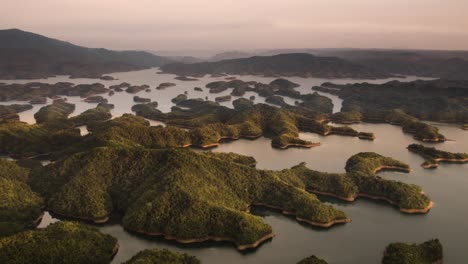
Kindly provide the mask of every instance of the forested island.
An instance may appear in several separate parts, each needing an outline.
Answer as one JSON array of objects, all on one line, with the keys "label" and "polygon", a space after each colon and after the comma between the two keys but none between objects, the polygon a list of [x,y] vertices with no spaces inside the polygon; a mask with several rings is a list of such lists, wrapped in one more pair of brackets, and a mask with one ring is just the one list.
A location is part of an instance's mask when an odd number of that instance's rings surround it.
[{"label": "forested island", "polygon": [[301,164],[292,168],[293,173],[303,181],[305,189],[310,192],[322,195],[334,197],[345,201],[352,202],[358,197],[362,197],[379,200],[383,200],[398,207],[402,213],[426,213],[432,208],[433,204],[429,197],[425,195],[420,187],[412,184],[408,184],[392,180],[386,180],[374,174],[382,170],[393,170],[405,172],[409,172],[410,169],[408,165],[397,160],[374,153],[368,152],[363,152],[355,155],[348,159],[345,166],[346,174],[318,172],[310,169]]},{"label": "forested island", "polygon": [[416,144],[412,144],[407,147],[408,150],[421,156],[426,160],[420,165],[424,168],[428,169],[433,168],[437,168],[440,162],[453,163],[464,163],[468,162],[468,153],[453,153],[439,150],[433,147],[425,147],[424,145]]},{"label": "forested island", "polygon": [[[382,84],[358,83],[345,85],[341,85],[330,83],[325,83],[320,86],[313,87],[314,90],[330,93],[337,95],[344,100],[343,105],[342,112],[361,112],[363,121],[368,121],[396,123],[400,125],[398,120],[388,116],[391,111],[399,110],[414,119],[415,123],[418,119],[452,123],[466,123],[468,119],[468,114],[467,105],[464,99],[468,96],[468,81],[439,79],[427,81],[419,80],[411,82],[407,82],[393,81]],[[419,130],[415,125],[414,130]],[[353,119],[357,119],[354,114]],[[411,127],[406,128],[411,131]]]},{"label": "forested island", "polygon": [[[297,219],[313,225],[327,227],[337,223],[345,223],[349,221],[343,212],[322,203],[313,195],[280,179],[290,175],[280,172],[258,170],[252,167],[251,159],[239,159],[238,155],[225,159],[228,154],[218,155],[198,153],[189,150],[165,149],[141,149],[123,145],[119,147],[99,147],[84,153],[78,153],[53,163],[38,171],[36,177],[31,183],[48,200],[47,209],[60,215],[96,222],[105,222],[113,211],[124,212],[123,223],[125,229],[147,235],[162,235],[167,239],[172,239],[182,243],[202,242],[208,240],[220,240],[233,241],[240,250],[258,246],[263,241],[272,237],[273,233],[270,226],[264,223],[259,217],[249,214],[248,209],[252,204],[281,209],[284,213],[295,215]],[[243,228],[238,227],[241,221]]]},{"label": "forested island", "polygon": [[129,260],[123,264],[154,264],[158,263],[163,264],[199,264],[201,263],[196,257],[185,254],[178,253],[176,252],[172,252],[166,249],[148,249],[138,253]]},{"label": "forested island", "polygon": [[[24,165],[29,176],[22,180],[31,191],[31,195],[38,197],[34,207],[37,213],[33,214],[24,221],[19,217],[17,222],[25,223],[40,216],[43,199],[48,210],[59,215],[95,222],[105,222],[113,212],[123,212],[122,223],[127,230],[147,235],[158,235],[184,243],[218,240],[233,241],[240,250],[257,246],[274,235],[273,230],[258,217],[248,213],[250,207],[258,205],[280,210],[283,214],[293,215],[297,220],[315,226],[326,227],[351,221],[343,212],[322,203],[312,194],[305,192],[330,193],[348,199],[363,196],[386,200],[408,213],[425,213],[430,209],[431,201],[417,186],[382,179],[373,175],[381,169],[409,170],[408,166],[401,162],[372,153],[361,153],[350,158],[347,163],[345,175],[331,175],[313,171],[302,165],[284,171],[269,171],[254,169],[255,159],[235,154],[197,153],[193,151],[175,148],[191,145],[197,137],[204,143],[204,126],[187,131],[176,127],[150,127],[148,121],[129,114],[107,121],[109,108],[100,106],[68,119],[69,104],[60,100],[40,110],[40,123],[32,126],[15,120],[0,124],[2,138],[1,151],[12,156],[23,157],[46,155],[56,161],[44,167],[29,163]],[[213,102],[196,101],[181,101],[204,109],[198,118],[185,119],[181,117],[181,124],[187,120],[204,124],[211,116],[217,123],[227,112],[229,120],[250,120],[255,112],[265,108],[265,113],[274,114],[270,120],[280,121],[279,127],[291,127],[280,118],[303,118],[290,111],[265,105],[247,106],[243,112],[222,107]],[[75,128],[77,124],[85,124],[92,133],[82,137]],[[215,123],[209,126],[216,128],[224,126]],[[14,202],[12,209],[21,204]],[[238,222],[243,223],[243,228],[239,228]],[[273,126],[271,131],[279,130]]]},{"label": "forested island", "polygon": [[57,222],[44,229],[39,229],[27,231],[3,238],[0,238],[0,263],[7,263],[86,263],[95,264],[110,263],[119,246],[116,239],[109,235],[102,234],[97,228],[78,223],[68,222]]},{"label": "forested island", "polygon": [[433,239],[420,244],[392,243],[385,248],[384,256],[382,260],[382,264],[439,264],[443,263],[443,249],[441,244],[438,239]]},{"label": "forested island", "polygon": [[297,262],[297,264],[326,264],[328,263],[324,260],[319,258],[314,255],[309,257],[308,257],[301,260],[302,261]]}]

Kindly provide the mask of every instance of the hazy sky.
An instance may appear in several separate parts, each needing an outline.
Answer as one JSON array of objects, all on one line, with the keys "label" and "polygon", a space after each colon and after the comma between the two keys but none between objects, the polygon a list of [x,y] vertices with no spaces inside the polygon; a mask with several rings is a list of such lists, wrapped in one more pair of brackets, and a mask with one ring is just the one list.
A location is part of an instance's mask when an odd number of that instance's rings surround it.
[{"label": "hazy sky", "polygon": [[337,47],[378,48],[468,49],[468,0],[270,0],[93,0],[0,0],[0,27],[5,28],[17,28],[42,34],[90,47],[103,47],[117,49],[188,50],[203,49],[229,50],[234,49],[301,48]]}]

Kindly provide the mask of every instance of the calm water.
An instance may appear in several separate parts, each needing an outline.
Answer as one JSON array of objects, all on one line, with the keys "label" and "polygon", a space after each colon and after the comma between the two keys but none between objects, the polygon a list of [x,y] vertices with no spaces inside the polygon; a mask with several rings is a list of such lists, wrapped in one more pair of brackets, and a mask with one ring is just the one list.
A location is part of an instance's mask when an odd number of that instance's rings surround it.
[{"label": "calm water", "polygon": [[[408,174],[393,172],[380,173],[384,177],[420,185],[436,204],[427,215],[404,215],[395,208],[387,204],[359,198],[355,203],[347,203],[325,198],[320,198],[347,213],[354,222],[326,230],[313,228],[300,224],[293,219],[272,211],[258,208],[253,213],[263,216],[265,221],[272,226],[276,236],[252,252],[241,253],[228,243],[210,243],[185,246],[155,238],[142,237],[128,233],[117,223],[111,223],[99,227],[101,231],[112,235],[119,239],[120,249],[112,263],[120,263],[128,259],[138,251],[148,248],[166,248],[195,255],[205,263],[294,263],[307,256],[314,254],[325,259],[330,263],[380,263],[383,251],[387,244],[396,241],[421,242],[431,238],[438,238],[443,242],[446,263],[467,263],[468,257],[466,246],[468,242],[468,208],[465,203],[465,195],[468,184],[468,164],[441,165],[437,170],[424,170],[420,166],[424,159],[407,151],[406,146],[414,142],[411,136],[403,133],[400,127],[383,124],[360,124],[351,126],[357,130],[373,132],[377,135],[376,141],[367,141],[349,137],[335,136],[325,137],[303,132],[301,138],[321,142],[322,146],[309,149],[297,149],[279,150],[271,148],[270,139],[262,138],[255,140],[240,140],[220,145],[215,151],[232,152],[254,156],[258,162],[257,168],[268,169],[284,169],[305,161],[308,167],[318,170],[332,172],[344,172],[345,161],[352,155],[362,151],[372,151],[399,159],[411,165],[413,171]],[[219,78],[205,78],[196,82],[185,82],[173,80],[173,75],[155,75],[155,69],[128,73],[111,74],[121,80],[104,83],[111,84],[125,81],[135,84],[148,84],[152,86],[152,93],[140,92],[139,96],[152,98],[160,103],[159,109],[169,111],[171,106],[170,99],[186,90],[192,98],[203,97],[207,95],[211,98],[230,93],[230,90],[220,94],[213,95],[193,91],[193,87],[198,86],[203,88],[206,83]],[[436,124],[448,138],[455,140],[435,145],[441,149],[456,152],[468,152],[468,132],[454,126],[443,124]],[[114,117],[129,111],[133,103],[132,96],[124,92],[110,97],[110,103],[116,104],[116,108],[113,112]],[[297,89],[304,93],[309,93],[311,87],[329,80],[317,79],[287,78],[302,85]],[[69,98],[78,104],[76,114],[95,105],[82,102],[80,98]],[[158,84],[166,81],[177,83],[177,87],[172,87],[162,91],[157,91],[153,88]],[[268,82],[274,79],[244,76],[240,79]],[[40,227],[45,227],[53,218],[47,213]],[[34,112],[21,114],[21,120],[30,121]],[[47,82],[70,81],[64,77],[47,79]],[[342,103],[339,99],[332,96],[336,111]],[[77,79],[71,81],[77,83],[90,83],[96,80]],[[339,83],[356,82],[352,80],[331,80]],[[261,102],[261,97],[257,96],[256,102]],[[228,102],[224,104],[232,107],[232,103]]]}]

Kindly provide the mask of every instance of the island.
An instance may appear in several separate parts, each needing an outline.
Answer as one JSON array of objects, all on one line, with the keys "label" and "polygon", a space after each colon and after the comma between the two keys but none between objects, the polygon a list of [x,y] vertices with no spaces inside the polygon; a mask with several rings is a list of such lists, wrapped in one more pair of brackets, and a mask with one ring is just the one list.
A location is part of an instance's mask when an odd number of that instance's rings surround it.
[{"label": "island", "polygon": [[163,82],[165,83],[161,83],[155,88],[158,90],[162,90],[167,88],[176,86],[176,84],[175,83],[167,82]]},{"label": "island", "polygon": [[393,81],[382,84],[359,83],[355,84],[340,85],[331,83],[324,83],[320,86],[316,86],[311,89],[336,95],[343,99],[342,114],[334,114],[330,120],[341,122],[382,122],[402,126],[404,131],[413,135],[417,140],[432,142],[442,142],[446,140],[444,136],[438,133],[438,129],[431,125],[421,122],[420,119],[432,121],[464,124],[468,119],[468,111],[464,100],[468,95],[468,81],[436,79],[438,80],[403,82]]},{"label": "island", "polygon": [[195,78],[191,78],[186,76],[177,76],[173,79],[176,79],[182,81],[197,81],[199,80]]},{"label": "island", "polygon": [[223,96],[217,97],[215,98],[215,102],[224,102],[231,101],[231,96],[229,95],[225,95],[227,96]]},{"label": "island", "polygon": [[40,83],[33,82],[35,83],[17,84],[16,83],[3,85],[0,90],[0,101],[4,102],[16,100],[17,101],[25,101],[38,100],[38,98],[46,98],[57,99],[57,96],[80,96],[81,98],[85,98],[100,94],[108,93],[109,91],[102,83],[86,84],[81,84],[75,85],[71,83],[59,82],[54,84]]},{"label": "island", "polygon": [[84,101],[90,103],[106,103],[109,101],[101,96],[89,96],[91,97],[87,97]]},{"label": "island", "polygon": [[468,153],[455,153],[444,151],[439,150],[433,147],[425,147],[424,145],[416,144],[412,144],[407,147],[408,150],[421,156],[426,160],[420,165],[426,169],[437,168],[440,162],[453,163],[464,163],[468,162]]},{"label": "island", "polygon": [[[285,214],[292,215],[299,221],[320,227],[326,227],[350,221],[343,212],[321,202],[314,195],[287,183],[288,174],[277,171],[258,170],[237,155],[226,159],[229,154],[215,155],[196,152],[185,149],[157,149],[126,147],[122,145],[118,147],[100,147],[70,155],[44,167],[44,171],[32,181],[31,186],[47,198],[47,210],[60,215],[99,223],[107,221],[110,214],[115,211],[123,212],[122,224],[127,230],[149,236],[159,236],[182,243],[193,243],[211,240],[233,242],[239,250],[254,248],[274,236],[273,229],[260,218],[249,213],[250,206],[263,206],[279,210]],[[93,130],[92,135],[100,132]]]},{"label": "island", "polygon": [[305,258],[298,262],[296,263],[299,264],[326,264],[328,263],[324,260],[319,258],[314,255],[311,256],[306,258]]},{"label": "island", "polygon": [[142,264],[146,263],[149,264],[153,263],[170,264],[202,264],[196,257],[185,254],[170,251],[166,249],[148,249],[139,252],[128,261],[124,262],[124,264]]},{"label": "island", "polygon": [[23,112],[29,110],[33,108],[32,105],[28,104],[13,104],[11,105],[0,105],[0,122],[6,121],[9,120],[19,120],[19,116],[18,113]]},{"label": "island", "polygon": [[[318,143],[299,139],[299,132],[310,132],[322,135],[339,135],[355,137],[363,139],[373,139],[374,135],[370,133],[361,133],[349,127],[338,127],[325,124],[326,114],[320,111],[329,111],[328,106],[324,108],[319,103],[309,107],[297,106],[286,106],[279,108],[264,104],[258,104],[254,105],[243,100],[233,102],[235,109],[228,108],[219,104],[201,99],[187,99],[186,95],[181,94],[172,100],[177,106],[172,108],[172,112],[164,113],[154,108],[143,105],[137,105],[133,108],[136,114],[151,120],[161,121],[167,124],[190,129],[191,138],[195,139],[193,145],[202,146],[216,146],[222,140],[234,140],[242,138],[256,138],[263,135],[272,138],[272,147],[283,149],[290,147],[303,147],[308,148],[321,145]],[[311,95],[311,101],[324,101],[327,105],[329,98],[323,98],[319,95]]]},{"label": "island", "polygon": [[97,228],[77,223],[61,221],[53,224],[44,229],[37,229],[16,234],[8,237],[0,238],[0,263],[86,263],[95,264],[110,263],[113,257],[117,252],[119,247],[116,238],[101,233]]},{"label": "island", "polygon": [[291,169],[300,179],[303,183],[306,190],[313,193],[332,197],[349,202],[353,201],[359,197],[385,201],[398,207],[401,212],[410,214],[419,213],[428,213],[434,204],[429,197],[425,195],[420,187],[412,184],[408,184],[392,180],[386,180],[374,174],[383,170],[392,170],[409,173],[410,169],[408,165],[397,160],[374,153],[370,152],[363,152],[352,156],[347,160],[345,168],[346,174],[320,172],[309,169],[303,164],[299,164]]},{"label": "island", "polygon": [[[128,114],[110,120],[85,118],[109,111],[103,106],[99,106],[87,113],[70,118],[52,116],[40,124],[30,125],[16,121],[0,125],[0,151],[21,157],[45,155],[54,162],[44,166],[23,165],[34,176],[27,179],[26,183],[42,202],[51,213],[62,216],[95,223],[107,222],[111,214],[118,212],[122,214],[121,222],[126,230],[148,236],[159,236],[182,243],[197,243],[205,241],[230,241],[240,250],[257,247],[274,236],[274,230],[259,217],[249,213],[251,206],[267,207],[293,217],[298,221],[309,225],[326,228],[352,221],[344,213],[330,205],[321,202],[313,193],[333,195],[350,201],[359,196],[385,200],[407,213],[428,213],[432,203],[418,186],[380,178],[374,174],[383,169],[409,171],[409,167],[399,161],[373,153],[360,153],[353,156],[347,161],[345,174],[330,174],[313,171],[302,164],[289,169],[278,171],[256,169],[254,158],[230,153],[196,152],[186,148],[192,145],[201,146],[218,139],[214,131],[225,133],[238,133],[227,124],[214,123],[189,130],[173,126],[151,126],[144,118]],[[270,131],[292,129],[282,118],[295,115],[278,108],[263,105],[265,112],[277,115],[263,124],[280,124]],[[201,115],[203,121],[208,117],[221,117],[228,112],[215,103],[201,100],[181,101],[182,106],[190,105],[210,109],[210,116]],[[83,137],[75,127],[79,117],[91,133]],[[239,115],[236,119],[246,116],[251,123],[261,115],[251,112],[232,113]],[[154,110],[156,106],[149,104],[141,104],[134,107]],[[201,122],[189,115],[191,122]],[[281,134],[279,140],[288,135]],[[250,128],[244,124],[240,128]],[[10,133],[15,130],[21,133]]]},{"label": "island", "polygon": [[151,101],[151,99],[149,98],[145,98],[137,96],[134,96],[133,99],[134,102],[141,103],[150,103]]},{"label": "island", "polygon": [[441,244],[438,239],[432,239],[421,244],[393,243],[386,247],[382,261],[382,264],[398,264],[402,263],[423,264],[439,264],[443,263],[443,249]]},{"label": "island", "polygon": [[149,88],[149,86],[147,85],[134,85],[129,87],[125,90],[128,94],[129,93],[133,94],[138,93],[145,90]]},{"label": "island", "polygon": [[25,230],[35,228],[42,218],[42,209],[44,205],[44,201],[42,197],[31,189],[27,183],[30,176],[30,171],[20,166],[15,162],[0,158],[0,190],[1,188],[0,197],[1,204],[0,211],[0,237],[11,235]]}]

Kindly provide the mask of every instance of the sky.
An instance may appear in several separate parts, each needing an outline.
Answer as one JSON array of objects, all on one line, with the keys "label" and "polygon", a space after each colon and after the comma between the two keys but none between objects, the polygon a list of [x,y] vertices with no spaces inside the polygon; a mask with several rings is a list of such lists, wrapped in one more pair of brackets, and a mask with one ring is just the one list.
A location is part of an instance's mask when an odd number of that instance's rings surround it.
[{"label": "sky", "polygon": [[114,49],[175,50],[236,50],[290,48],[375,48],[468,50],[468,0],[270,0],[0,0],[0,28],[16,28],[90,47],[102,47]]}]

